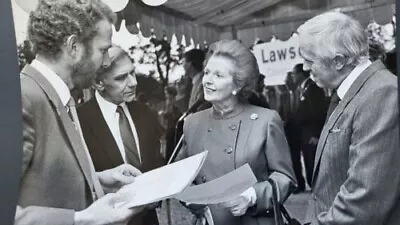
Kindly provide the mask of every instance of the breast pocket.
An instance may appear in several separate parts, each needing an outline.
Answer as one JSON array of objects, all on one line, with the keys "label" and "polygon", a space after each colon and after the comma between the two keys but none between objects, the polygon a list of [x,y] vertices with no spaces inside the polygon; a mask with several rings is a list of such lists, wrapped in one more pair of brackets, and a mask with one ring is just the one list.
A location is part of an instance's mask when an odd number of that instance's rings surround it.
[{"label": "breast pocket", "polygon": [[349,147],[350,141],[349,129],[346,128],[334,127],[329,130],[326,143],[325,144],[325,148],[341,148],[346,146]]},{"label": "breast pocket", "polygon": [[[330,129],[328,134],[324,148],[324,152],[322,160],[326,160],[326,163],[330,164],[334,164],[338,161],[341,160],[346,160],[348,163],[348,158],[350,142],[351,138],[350,129],[335,127]],[[339,169],[341,168],[336,168]]]}]

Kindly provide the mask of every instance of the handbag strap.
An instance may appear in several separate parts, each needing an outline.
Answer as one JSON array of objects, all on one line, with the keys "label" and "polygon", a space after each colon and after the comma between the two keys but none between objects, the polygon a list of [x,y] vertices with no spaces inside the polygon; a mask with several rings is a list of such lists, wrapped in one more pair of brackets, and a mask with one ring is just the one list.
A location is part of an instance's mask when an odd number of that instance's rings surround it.
[{"label": "handbag strap", "polygon": [[293,219],[289,214],[285,207],[282,205],[280,205],[280,209],[282,214],[285,218],[287,221],[292,221]]},{"label": "handbag strap", "polygon": [[280,205],[278,199],[278,192],[275,181],[271,179],[268,179],[269,183],[271,184],[272,190],[272,202],[274,213],[274,215],[275,225],[284,225],[281,210]]},{"label": "handbag strap", "polygon": [[[296,220],[292,218],[286,209],[283,205],[284,204],[280,204],[278,200],[279,192],[278,186],[274,180],[269,178],[268,180],[270,183],[272,187],[273,196],[272,197],[273,207],[274,211],[275,223],[278,225],[284,225],[282,215],[288,222],[293,221],[295,221]],[[279,221],[276,220],[281,220]]]}]

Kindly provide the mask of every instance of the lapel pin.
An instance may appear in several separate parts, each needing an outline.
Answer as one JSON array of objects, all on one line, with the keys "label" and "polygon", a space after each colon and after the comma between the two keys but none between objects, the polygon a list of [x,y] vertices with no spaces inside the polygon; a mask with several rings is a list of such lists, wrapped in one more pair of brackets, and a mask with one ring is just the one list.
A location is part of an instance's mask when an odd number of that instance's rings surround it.
[{"label": "lapel pin", "polygon": [[330,133],[336,133],[342,131],[338,128],[332,128],[330,131]]}]

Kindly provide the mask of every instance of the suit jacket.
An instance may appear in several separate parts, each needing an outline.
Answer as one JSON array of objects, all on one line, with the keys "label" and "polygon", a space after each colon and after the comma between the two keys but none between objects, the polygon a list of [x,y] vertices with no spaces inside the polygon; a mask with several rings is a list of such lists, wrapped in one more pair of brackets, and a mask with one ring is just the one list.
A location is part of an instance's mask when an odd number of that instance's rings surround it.
[{"label": "suit jacket", "polygon": [[400,173],[397,165],[400,160],[399,141],[399,122],[397,88],[397,79],[384,66],[381,62],[374,62],[358,77],[340,102],[323,128],[317,148],[312,185],[312,193],[306,219],[314,224],[334,225],[338,224],[345,225],[358,225],[362,224],[375,225],[392,225],[399,224],[400,218]]},{"label": "suit jacket", "polygon": [[[124,163],[121,154],[113,136],[103,116],[100,108],[94,96],[92,99],[82,105],[77,109],[84,137],[94,164],[96,171],[100,171],[116,167]],[[144,172],[154,169],[163,165],[164,161],[160,153],[160,147],[161,127],[157,119],[157,115],[145,105],[135,101],[127,103],[127,105],[137,132],[140,146],[141,157],[142,161],[141,165],[132,165]],[[156,212],[152,209],[133,216],[128,225],[147,225],[158,224]]]},{"label": "suit jacket", "polygon": [[74,223],[74,210],[81,210],[85,208],[93,201],[90,189],[92,185],[87,155],[84,150],[82,141],[58,95],[46,78],[30,65],[26,65],[21,73],[22,120],[23,130],[23,155],[21,180],[15,224],[69,225]]},{"label": "suit jacket", "polygon": [[267,217],[267,211],[271,211],[272,207],[271,202],[272,190],[270,185],[267,180],[269,177],[273,179],[278,183],[282,198],[280,199],[282,203],[289,195],[292,187],[295,183],[295,178],[292,166],[288,145],[283,130],[283,124],[279,116],[275,111],[247,104],[238,106],[233,112],[227,114],[223,118],[219,115],[211,108],[188,116],[184,124],[184,145],[179,155],[178,159],[187,157],[196,154],[205,150],[209,151],[207,158],[195,181],[198,185],[222,176],[247,163],[249,164],[258,180],[258,183],[254,185],[257,197],[256,205],[250,208],[244,216],[238,217],[234,217],[230,212],[218,205],[214,205],[210,206],[214,220],[215,225],[220,225],[227,224],[234,225],[273,224],[273,216]]}]

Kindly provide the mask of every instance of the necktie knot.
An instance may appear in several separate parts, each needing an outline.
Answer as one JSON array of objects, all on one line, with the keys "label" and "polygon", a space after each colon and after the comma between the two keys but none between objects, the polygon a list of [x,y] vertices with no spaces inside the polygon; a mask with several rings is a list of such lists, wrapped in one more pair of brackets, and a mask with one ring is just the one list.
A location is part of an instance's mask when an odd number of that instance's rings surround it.
[{"label": "necktie knot", "polygon": [[116,112],[120,114],[121,115],[125,115],[125,114],[123,110],[122,106],[117,106]]},{"label": "necktie knot", "polygon": [[332,94],[331,98],[331,102],[338,103],[340,102],[340,99],[336,91]]}]

